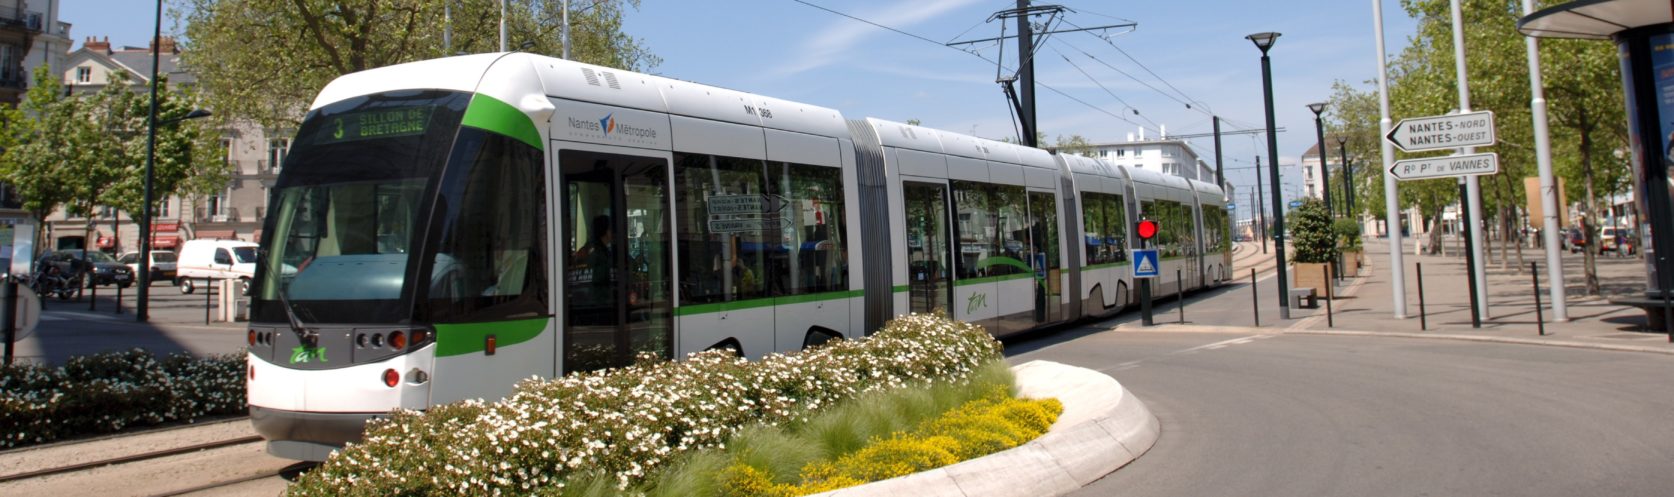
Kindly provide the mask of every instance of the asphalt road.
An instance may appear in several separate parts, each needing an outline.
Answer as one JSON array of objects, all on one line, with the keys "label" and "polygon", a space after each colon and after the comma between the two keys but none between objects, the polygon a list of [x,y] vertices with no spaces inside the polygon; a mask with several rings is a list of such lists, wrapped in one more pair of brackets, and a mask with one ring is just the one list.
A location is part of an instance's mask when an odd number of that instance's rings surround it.
[{"label": "asphalt road", "polygon": [[1402,338],[1261,334],[1119,332],[1087,327],[1013,342],[1007,347],[1012,361],[1049,360],[1105,371],[1144,400],[1162,421],[1162,436],[1151,452],[1073,495],[1091,496],[1252,496],[1669,495],[1674,483],[1667,461],[1674,460],[1674,397],[1667,385],[1674,376],[1674,359],[1666,355],[1567,348]]}]

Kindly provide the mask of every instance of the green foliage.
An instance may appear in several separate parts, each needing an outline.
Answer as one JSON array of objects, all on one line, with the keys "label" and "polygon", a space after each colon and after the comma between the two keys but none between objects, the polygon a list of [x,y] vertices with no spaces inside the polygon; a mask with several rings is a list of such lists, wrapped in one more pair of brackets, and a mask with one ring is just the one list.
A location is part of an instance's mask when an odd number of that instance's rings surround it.
[{"label": "green foliage", "polygon": [[1054,146],[1060,153],[1074,154],[1090,157],[1096,152],[1090,141],[1078,134],[1073,134],[1066,138],[1060,134]]},{"label": "green foliage", "polygon": [[[216,112],[250,118],[271,127],[295,126],[316,94],[329,81],[341,75],[395,64],[465,53],[483,53],[499,51],[499,2],[439,0],[188,0],[184,9],[186,48],[182,61],[193,70]],[[661,62],[641,42],[622,31],[622,16],[625,8],[638,8],[639,0],[603,0],[571,3],[571,57],[578,61],[629,70],[644,70]],[[537,53],[561,56],[561,2],[506,2],[507,49]],[[452,1],[451,46],[444,46],[444,5]]]},{"label": "green foliage", "polygon": [[[110,83],[97,93],[66,96],[57,76],[43,66],[36,71],[34,83],[18,110],[6,112],[3,119],[7,124],[1,140],[12,144],[0,158],[0,178],[14,186],[24,201],[24,206],[40,220],[61,206],[74,216],[90,216],[101,206],[111,206],[136,217],[142,212],[144,171],[148,142],[149,94],[135,93],[125,72],[112,73]],[[182,193],[200,193],[224,187],[228,176],[217,134],[206,129],[204,124],[189,121],[158,126],[153,177],[154,200]],[[158,119],[161,124],[185,116],[197,103],[192,94],[166,90],[158,95]]]},{"label": "green foliage", "polygon": [[1335,220],[1332,225],[1332,229],[1337,239],[1340,250],[1348,251],[1355,250],[1360,250],[1362,245],[1362,239],[1361,226],[1359,222],[1353,219],[1344,218]]},{"label": "green foliage", "polygon": [[1336,235],[1333,231],[1331,218],[1322,201],[1312,198],[1304,200],[1300,206],[1294,209],[1286,216],[1287,228],[1291,237],[1291,244],[1295,252],[1294,261],[1298,263],[1319,263],[1330,262],[1336,251]]},{"label": "green foliage", "polygon": [[20,363],[0,368],[0,435],[0,447],[17,447],[69,438],[117,431],[127,427],[178,421],[189,422],[207,416],[238,414],[245,411],[244,356],[240,354],[203,358],[175,355],[160,359],[138,348],[125,352],[115,352],[70,358],[63,367],[54,368]]},{"label": "green foliage", "polygon": [[[701,480],[660,474],[690,453],[737,446],[734,440],[764,444],[763,455],[786,449],[784,440],[744,429],[751,426],[800,424],[839,402],[935,381],[959,382],[978,374],[981,366],[999,358],[1000,345],[980,327],[925,314],[899,317],[865,340],[840,340],[795,355],[772,355],[752,363],[721,350],[694,354],[679,362],[643,362],[627,368],[574,374],[558,379],[525,381],[510,398],[494,403],[471,401],[433,407],[424,412],[396,411],[387,418],[369,423],[364,443],[347,446],[289,488],[290,495],[438,495],[551,492],[550,486],[594,487],[602,479],[619,492],[651,482],[675,481],[691,487]],[[423,473],[427,478],[402,478]]]}]

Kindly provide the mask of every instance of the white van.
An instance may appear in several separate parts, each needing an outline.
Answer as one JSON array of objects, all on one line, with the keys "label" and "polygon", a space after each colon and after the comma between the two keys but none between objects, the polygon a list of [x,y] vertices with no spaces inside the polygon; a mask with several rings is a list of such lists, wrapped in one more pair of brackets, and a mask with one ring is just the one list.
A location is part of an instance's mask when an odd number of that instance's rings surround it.
[{"label": "white van", "polygon": [[196,280],[223,279],[241,279],[241,288],[247,295],[250,282],[254,274],[258,244],[236,240],[191,240],[184,243],[177,262],[176,282],[183,294],[190,294],[195,290]]}]

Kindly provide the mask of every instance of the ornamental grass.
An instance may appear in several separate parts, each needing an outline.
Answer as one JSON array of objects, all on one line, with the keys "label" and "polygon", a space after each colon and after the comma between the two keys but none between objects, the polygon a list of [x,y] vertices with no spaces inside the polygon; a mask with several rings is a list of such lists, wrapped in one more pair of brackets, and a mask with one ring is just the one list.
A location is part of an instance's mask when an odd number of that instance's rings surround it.
[{"label": "ornamental grass", "polygon": [[70,358],[61,368],[22,363],[0,367],[0,448],[18,447],[64,439],[119,431],[127,428],[173,422],[190,422],[206,417],[246,413],[245,356],[241,353],[200,358],[178,353],[161,359],[138,348],[123,352],[111,352]]},{"label": "ornamental grass", "polygon": [[698,353],[676,362],[644,360],[634,366],[520,383],[512,395],[499,402],[470,401],[434,407],[425,411],[400,410],[368,424],[364,442],[347,446],[288,488],[292,496],[475,495],[565,495],[626,493],[655,479],[674,487],[683,476],[666,470],[671,466],[720,470],[731,464],[729,460],[691,456],[707,449],[721,449],[745,427],[806,423],[821,409],[864,394],[939,381],[961,381],[1000,356],[1000,345],[980,327],[929,315],[899,316],[867,339],[839,341],[795,354],[776,354],[751,362],[721,350]]}]

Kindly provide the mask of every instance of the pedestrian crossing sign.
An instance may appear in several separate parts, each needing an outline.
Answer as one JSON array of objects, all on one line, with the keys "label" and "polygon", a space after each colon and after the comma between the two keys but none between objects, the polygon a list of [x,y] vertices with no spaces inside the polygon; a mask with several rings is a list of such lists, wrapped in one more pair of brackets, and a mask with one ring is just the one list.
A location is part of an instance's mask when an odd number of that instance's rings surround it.
[{"label": "pedestrian crossing sign", "polygon": [[1160,267],[1158,255],[1158,251],[1154,249],[1137,249],[1132,251],[1133,271],[1133,277],[1138,278],[1153,278],[1158,276],[1160,271]]}]

